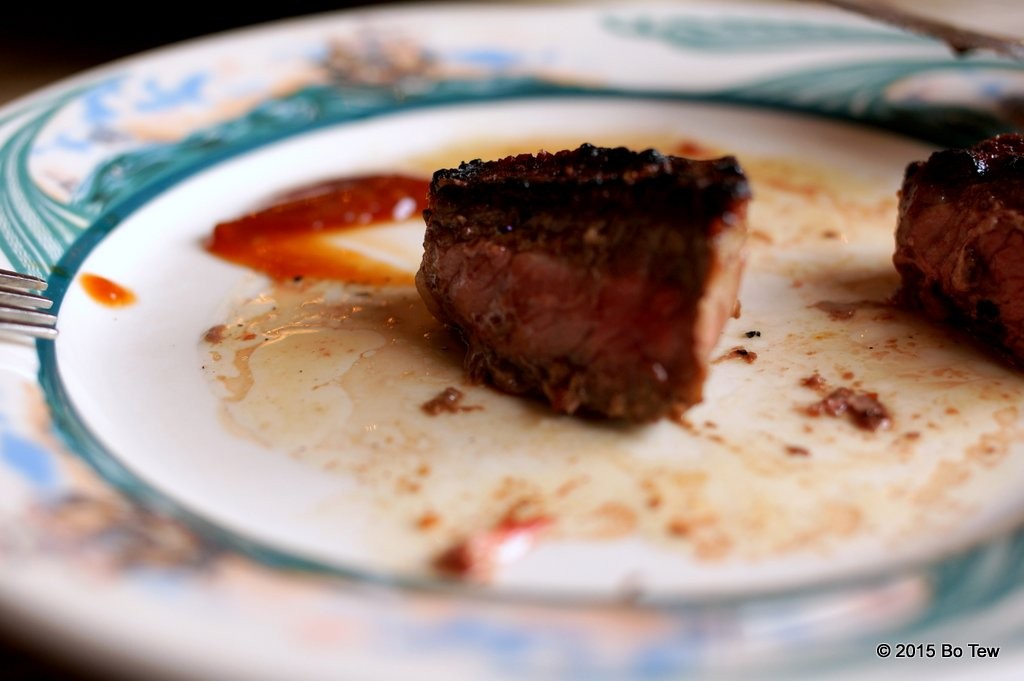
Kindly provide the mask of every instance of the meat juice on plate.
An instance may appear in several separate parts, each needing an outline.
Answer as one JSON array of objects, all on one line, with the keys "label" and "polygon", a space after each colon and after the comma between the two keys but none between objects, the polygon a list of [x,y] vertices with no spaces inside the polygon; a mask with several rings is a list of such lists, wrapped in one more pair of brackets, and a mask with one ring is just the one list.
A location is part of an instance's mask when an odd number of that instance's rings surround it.
[{"label": "meat juice on plate", "polygon": [[[562,544],[615,545],[639,541],[688,564],[722,567],[806,556],[840,565],[871,555],[895,557],[930,551],[981,526],[994,513],[983,501],[1022,468],[1018,458],[1005,456],[1019,433],[1018,410],[1024,396],[1019,378],[957,335],[889,304],[899,284],[892,262],[897,187],[797,159],[759,157],[693,140],[656,137],[609,142],[694,157],[736,154],[753,184],[748,261],[740,293],[741,315],[725,325],[701,402],[678,419],[637,426],[554,414],[543,404],[465,381],[462,344],[431,316],[411,281],[420,261],[423,228],[416,194],[435,169],[473,158],[575,147],[581,140],[536,140],[460,147],[412,160],[401,169],[407,193],[389,195],[397,216],[377,206],[358,230],[321,228],[314,238],[331,243],[339,262],[362,264],[313,277],[298,269],[254,276],[220,326],[204,331],[200,357],[228,427],[273,452],[357,482],[349,493],[317,508],[312,520],[325,526],[358,508],[374,520],[365,537],[377,569],[432,574],[460,547],[498,545],[503,537],[536,539],[537,552]],[[495,577],[483,557],[456,570],[478,578]],[[441,398],[452,408],[423,409]]]}]

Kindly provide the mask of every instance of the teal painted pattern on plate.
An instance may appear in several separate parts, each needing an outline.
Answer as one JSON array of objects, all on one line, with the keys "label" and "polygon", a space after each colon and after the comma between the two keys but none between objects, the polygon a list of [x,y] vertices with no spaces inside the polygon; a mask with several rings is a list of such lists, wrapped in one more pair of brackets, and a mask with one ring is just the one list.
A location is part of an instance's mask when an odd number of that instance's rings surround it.
[{"label": "teal painted pattern on plate", "polygon": [[32,108],[15,132],[0,145],[0,175],[3,179],[4,190],[0,195],[0,237],[4,253],[18,270],[39,276],[48,276],[51,268],[88,224],[86,217],[78,213],[72,206],[55,200],[43,192],[34,181],[28,167],[28,162],[33,150],[33,144],[40,130],[56,112],[80,94],[71,93]]},{"label": "teal painted pattern on plate", "polygon": [[928,39],[894,29],[878,26],[848,26],[816,21],[768,21],[743,17],[724,18],[719,16],[706,17],[681,15],[667,18],[613,16],[606,19],[604,25],[609,31],[623,36],[660,41],[677,48],[737,54],[773,51],[791,51],[797,46],[848,44],[859,45],[928,43]]},{"label": "teal painted pattern on plate", "polygon": [[[446,75],[412,78],[408,70],[380,83],[361,82],[336,71],[323,81],[256,103],[241,115],[195,130],[172,142],[139,144],[101,158],[62,198],[41,188],[30,166],[39,139],[60,113],[90,97],[116,96],[119,78],[106,79],[14,111],[1,123],[14,129],[0,145],[0,167],[6,187],[0,199],[0,248],[15,268],[51,277],[58,303],[80,262],[123,218],[164,189],[202,169],[249,150],[314,129],[418,107],[552,95],[641,97],[722,102],[803,112],[877,126],[945,145],[966,144],[1014,126],[996,105],[1024,72],[1020,65],[994,59],[908,58],[807,67],[714,88],[600,86],[581,78],[578,84],[542,71],[511,76],[499,69],[516,55],[465,53],[443,66],[455,73],[463,60],[495,66],[491,72],[471,78]],[[675,628],[613,659],[570,631],[559,634],[556,628],[524,629],[518,621],[502,624],[481,616],[463,615],[427,625],[418,622],[397,628],[376,622],[393,647],[431,652],[471,650],[494,669],[530,673],[556,659],[557,679],[668,679],[699,669],[712,644],[727,628],[738,641],[759,607],[763,621],[782,619],[792,625],[783,635],[802,645],[824,641],[791,593],[745,603],[717,603],[706,609],[679,602]],[[920,45],[928,42],[893,31],[804,22],[678,16],[603,17],[601,24],[610,34],[723,56],[802,49],[814,44]],[[63,397],[52,344],[40,343],[41,381],[67,446],[88,461],[108,482],[155,513],[182,520],[196,537],[195,554],[177,567],[202,571],[223,551],[236,552],[274,568],[322,571],[324,567],[244,540],[185,513],[154,488],[139,481],[96,442]],[[1015,591],[1024,574],[1024,535],[1017,533],[960,557],[922,568],[909,578],[933,591],[929,609],[901,632],[910,637],[946,619],[983,608]],[[31,447],[13,439],[0,462],[23,477],[53,476]],[[984,95],[970,103],[945,99],[907,85],[947,76]],[[149,517],[145,512],[121,527],[117,542],[142,542]],[[890,589],[892,575],[871,575],[842,589]],[[196,91],[209,76],[199,71],[184,82]],[[843,648],[851,659],[860,657],[859,639]],[[340,572],[345,577],[372,582],[375,576]],[[833,593],[799,592],[807,602]],[[438,59],[424,47],[420,64]],[[111,533],[100,532],[91,541],[110,541]]]}]

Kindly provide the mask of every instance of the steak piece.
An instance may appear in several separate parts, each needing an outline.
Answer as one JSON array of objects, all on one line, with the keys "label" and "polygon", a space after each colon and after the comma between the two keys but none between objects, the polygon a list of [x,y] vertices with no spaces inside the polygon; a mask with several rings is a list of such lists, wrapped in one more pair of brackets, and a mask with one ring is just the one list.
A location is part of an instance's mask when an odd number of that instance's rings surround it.
[{"label": "steak piece", "polygon": [[467,346],[466,367],[471,380],[488,380],[501,391],[544,397],[555,410],[646,423],[700,402],[710,354],[728,317],[737,309],[750,188],[735,158],[699,161],[622,148],[600,148],[586,144],[574,150],[514,156],[491,162],[477,160],[434,173],[428,195],[424,256],[416,279],[419,292],[434,315],[458,331]]},{"label": "steak piece", "polygon": [[904,305],[922,310],[927,317],[963,327],[1018,366],[1024,366],[1024,134],[1007,134],[994,137],[967,149],[952,149],[933,153],[927,161],[909,164],[901,187],[894,264],[902,279],[897,299]]}]

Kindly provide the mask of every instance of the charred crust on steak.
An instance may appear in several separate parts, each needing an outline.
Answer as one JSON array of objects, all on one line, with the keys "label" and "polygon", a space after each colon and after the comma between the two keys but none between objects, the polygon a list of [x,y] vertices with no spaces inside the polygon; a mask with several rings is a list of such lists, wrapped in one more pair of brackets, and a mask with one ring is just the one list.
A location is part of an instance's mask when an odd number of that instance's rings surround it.
[{"label": "charred crust on steak", "polygon": [[417,288],[435,316],[456,330],[467,346],[466,367],[472,380],[488,381],[505,392],[541,396],[557,411],[644,422],[660,418],[700,401],[711,350],[734,307],[743,259],[749,184],[735,157],[697,161],[657,153],[583,145],[574,150],[513,156],[495,161],[476,160],[434,173],[428,194],[423,260],[417,276]]},{"label": "charred crust on steak", "polygon": [[896,302],[923,312],[927,317],[963,328],[1019,367],[1024,365],[1024,135],[1013,133],[987,139],[970,148],[939,151],[907,167],[899,195],[899,213],[893,262],[902,279]]}]

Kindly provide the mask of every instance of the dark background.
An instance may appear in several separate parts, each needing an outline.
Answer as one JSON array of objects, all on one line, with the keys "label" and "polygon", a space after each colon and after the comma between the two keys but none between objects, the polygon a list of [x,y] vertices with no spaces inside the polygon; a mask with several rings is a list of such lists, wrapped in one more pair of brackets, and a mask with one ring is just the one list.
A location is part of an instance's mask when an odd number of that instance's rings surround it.
[{"label": "dark background", "polygon": [[150,49],[217,32],[269,22],[280,19],[358,7],[388,4],[379,0],[364,0],[357,2],[314,0],[261,3],[255,2],[233,3],[191,0],[165,2],[121,3],[79,1],[74,3],[52,5],[42,0],[18,0],[5,4],[0,19],[0,103],[87,68]]},{"label": "dark background", "polygon": [[24,43],[35,43],[40,48],[55,48],[97,59],[105,60],[137,52],[152,47],[228,29],[275,20],[281,18],[383,3],[366,0],[360,2],[345,2],[341,0],[297,0],[273,3],[225,3],[214,0],[204,3],[194,0],[180,2],[127,4],[82,2],[62,4],[56,6],[25,0],[5,6],[0,30],[6,37]]},{"label": "dark background", "polygon": [[[52,5],[42,0],[18,0],[4,6],[0,21],[0,104],[88,68],[154,48],[209,34],[286,18],[362,6],[386,4],[378,0],[365,0],[361,2],[294,0],[287,3],[234,3],[185,1],[181,2],[126,3],[88,2]],[[14,617],[0,609],[0,681],[109,681],[107,677],[59,654],[59,645],[24,638]]]}]

